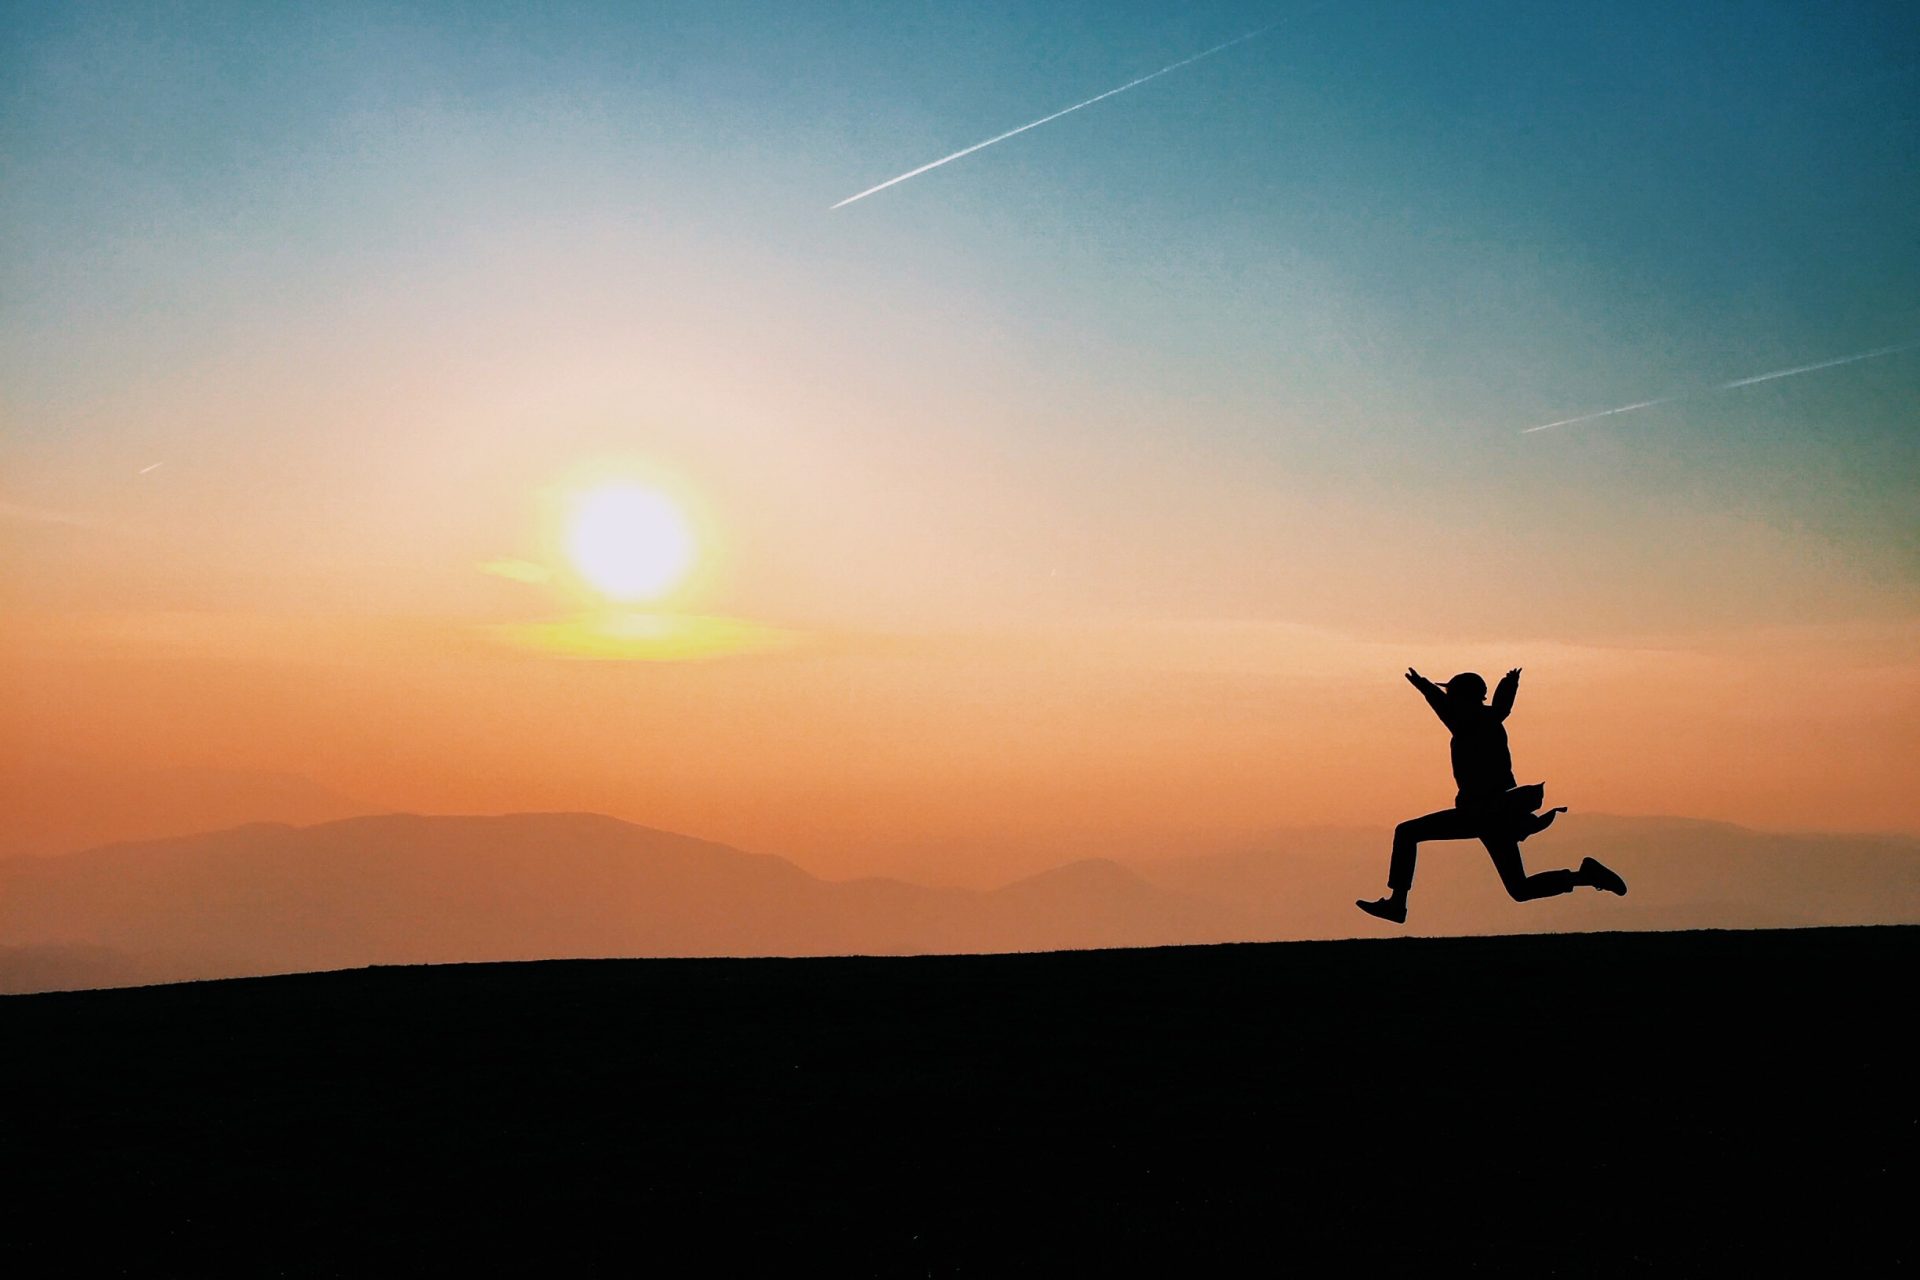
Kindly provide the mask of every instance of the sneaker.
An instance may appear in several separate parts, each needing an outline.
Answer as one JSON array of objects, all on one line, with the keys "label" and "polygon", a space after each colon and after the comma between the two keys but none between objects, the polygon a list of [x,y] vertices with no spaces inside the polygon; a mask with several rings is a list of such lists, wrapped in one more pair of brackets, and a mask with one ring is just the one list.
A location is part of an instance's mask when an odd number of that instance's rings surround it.
[{"label": "sneaker", "polygon": [[1578,871],[1578,876],[1581,881],[1598,889],[1623,896],[1627,890],[1624,880],[1616,873],[1595,859],[1589,857],[1584,859]]},{"label": "sneaker", "polygon": [[1404,924],[1408,912],[1404,902],[1396,902],[1389,897],[1373,901],[1357,900],[1355,905],[1368,914],[1395,924]]}]

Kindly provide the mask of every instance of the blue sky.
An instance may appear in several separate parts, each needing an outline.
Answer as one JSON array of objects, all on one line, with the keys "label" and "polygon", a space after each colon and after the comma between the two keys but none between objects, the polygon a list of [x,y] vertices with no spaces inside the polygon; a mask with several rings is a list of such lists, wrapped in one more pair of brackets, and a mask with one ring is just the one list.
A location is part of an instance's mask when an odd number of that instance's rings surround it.
[{"label": "blue sky", "polygon": [[[1050,503],[1097,524],[1127,509],[1129,458],[1167,478],[1155,504],[1170,536],[1223,485],[1335,494],[1355,511],[1417,515],[1422,547],[1453,535],[1458,557],[1537,576],[1553,561],[1622,579],[1591,621],[1618,627],[1632,610],[1630,573],[1704,514],[1815,540],[1868,584],[1838,603],[1811,588],[1792,613],[1910,611],[1920,556],[1910,497],[1920,473],[1918,353],[1522,439],[1524,425],[1920,335],[1920,16],[1905,4],[1539,5],[702,5],[78,6],[11,11],[5,33],[6,255],[0,278],[6,429],[25,496],[62,508],[95,504],[59,465],[62,446],[121,433],[140,463],[199,440],[182,370],[217,379],[289,347],[322,346],[315,369],[351,368],[360,326],[434,327],[432,306],[407,314],[394,294],[525,317],[540,305],[606,314],[591,278],[624,279],[663,331],[730,348],[752,367],[805,363],[828,418],[881,397],[921,398],[917,413],[817,429],[816,448],[896,460],[919,448],[1013,506]],[[826,206],[875,182],[1297,10],[1274,33],[837,212]],[[1683,622],[1701,595],[1682,580],[1648,588],[1653,613]],[[1707,621],[1769,616],[1764,575]],[[117,408],[168,381],[172,412],[134,424]],[[1189,608],[1248,608],[1239,580]],[[250,432],[315,433],[307,415]]]}]

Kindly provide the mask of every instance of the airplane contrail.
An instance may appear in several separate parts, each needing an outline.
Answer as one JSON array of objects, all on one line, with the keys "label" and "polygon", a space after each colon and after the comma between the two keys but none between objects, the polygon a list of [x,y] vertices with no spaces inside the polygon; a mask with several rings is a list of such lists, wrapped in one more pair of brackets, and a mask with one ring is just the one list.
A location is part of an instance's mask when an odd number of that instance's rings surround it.
[{"label": "airplane contrail", "polygon": [[138,470],[137,474],[144,475],[150,473],[165,464],[162,462],[155,462]]},{"label": "airplane contrail", "polygon": [[1668,403],[1678,397],[1666,396],[1556,421],[1524,429],[1521,434],[1534,432],[1591,421],[1599,418],[1627,413],[1661,404]]},{"label": "airplane contrail", "polygon": [[1189,65],[1266,34],[1303,15],[1294,14],[1175,62],[1095,96],[1005,132],[882,182],[830,206],[831,212],[995,144],[1127,91]]},{"label": "airplane contrail", "polygon": [[1912,349],[1920,345],[1920,339],[1859,353],[1734,380],[1721,384],[1716,390],[1731,389],[1879,357]]},{"label": "airplane contrail", "polygon": [[1920,338],[1912,341],[1732,380],[1690,392],[1682,392],[1521,429],[1521,435],[1582,423],[1672,402],[1688,395],[1723,391],[1895,354],[1920,347]]}]

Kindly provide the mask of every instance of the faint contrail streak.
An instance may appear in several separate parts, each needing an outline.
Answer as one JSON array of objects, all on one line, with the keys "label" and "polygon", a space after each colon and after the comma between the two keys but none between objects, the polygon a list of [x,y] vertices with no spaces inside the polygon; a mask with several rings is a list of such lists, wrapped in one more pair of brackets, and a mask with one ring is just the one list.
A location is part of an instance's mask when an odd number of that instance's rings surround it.
[{"label": "faint contrail streak", "polygon": [[871,187],[830,206],[830,212],[995,144],[1127,91],[1179,69],[1266,34],[1301,15],[1295,14],[1192,55],[1090,98],[960,150]]},{"label": "faint contrail streak", "polygon": [[1734,380],[1721,384],[1716,390],[1730,389],[1856,362],[1905,351],[1920,345],[1920,340],[1916,340],[1855,354]]},{"label": "faint contrail streak", "polygon": [[137,474],[144,475],[150,473],[163,465],[163,462],[155,462],[138,470]]},{"label": "faint contrail streak", "polygon": [[1675,396],[1662,397],[1548,423],[1524,429],[1523,434],[1590,421],[1603,417],[1632,412],[1640,409],[1670,402]]},{"label": "faint contrail streak", "polygon": [[1676,393],[1640,402],[1525,428],[1520,433],[1525,434],[1582,423],[1667,403],[1680,399],[1687,395],[1723,391],[1890,355],[1920,347],[1920,338],[1912,341],[1784,369],[1736,379],[1692,392]]}]

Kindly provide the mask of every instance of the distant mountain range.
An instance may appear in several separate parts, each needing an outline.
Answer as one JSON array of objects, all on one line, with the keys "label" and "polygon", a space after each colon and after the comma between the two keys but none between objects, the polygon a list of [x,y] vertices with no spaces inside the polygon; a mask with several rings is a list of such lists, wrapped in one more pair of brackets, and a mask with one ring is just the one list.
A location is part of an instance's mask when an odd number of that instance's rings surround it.
[{"label": "distant mountain range", "polygon": [[[0,860],[0,964],[44,990],[62,947],[94,977],[118,956],[129,974],[148,981],[392,964],[603,956],[793,955],[1044,950],[1241,939],[1259,936],[1254,917],[1156,886],[1114,863],[1083,861],[989,892],[930,888],[887,879],[824,882],[785,860],[587,814],[516,814],[490,817],[383,815],[306,826],[256,824],[208,834],[120,845],[57,857]],[[0,973],[0,989],[24,987]]]},{"label": "distant mountain range", "polygon": [[[589,814],[430,816],[387,814],[298,826],[268,823],[55,856],[0,859],[0,991],[27,991],[392,964],[616,956],[889,954],[1049,950],[1367,935],[1390,931],[1354,911],[1353,898],[1378,894],[1385,875],[1385,833],[1334,830],[1287,833],[1259,851],[1127,864],[1080,860],[992,891],[932,888],[884,878],[826,882],[784,860]],[[1428,845],[1413,900],[1412,930],[1429,934],[1920,922],[1920,840],[1904,837],[1763,834],[1724,824],[1678,820],[1571,816],[1527,846],[1531,866],[1570,865],[1597,855],[1629,879],[1626,899],[1589,892],[1525,905],[1508,902],[1477,844]]]}]

